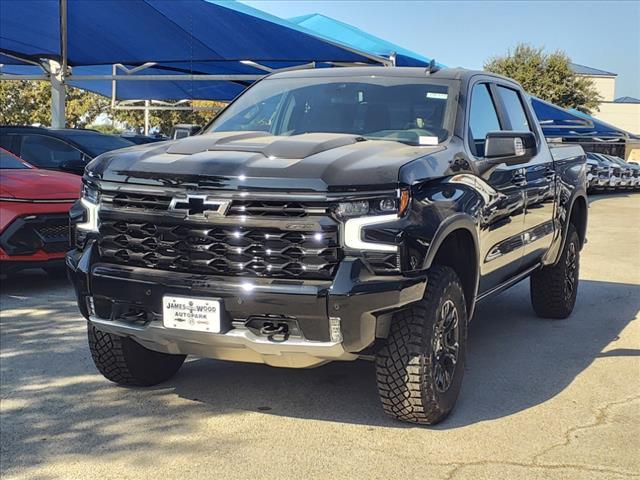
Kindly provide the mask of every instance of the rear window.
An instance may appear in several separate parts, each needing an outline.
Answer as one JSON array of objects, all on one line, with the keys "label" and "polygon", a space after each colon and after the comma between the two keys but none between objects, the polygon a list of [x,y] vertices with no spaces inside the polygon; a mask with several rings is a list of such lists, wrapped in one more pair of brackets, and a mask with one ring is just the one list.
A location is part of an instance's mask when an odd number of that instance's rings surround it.
[{"label": "rear window", "polygon": [[26,169],[31,168],[27,163],[18,158],[12,154],[3,150],[0,150],[0,169]]},{"label": "rear window", "polygon": [[117,136],[107,135],[96,133],[85,132],[81,133],[77,133],[65,134],[65,137],[77,144],[91,156],[95,157],[103,153],[117,149],[129,147],[134,145],[134,143],[130,141]]},{"label": "rear window", "polygon": [[502,100],[511,124],[512,130],[517,131],[531,131],[531,129],[523,105],[518,92],[512,89],[501,86],[498,86],[497,89]]}]

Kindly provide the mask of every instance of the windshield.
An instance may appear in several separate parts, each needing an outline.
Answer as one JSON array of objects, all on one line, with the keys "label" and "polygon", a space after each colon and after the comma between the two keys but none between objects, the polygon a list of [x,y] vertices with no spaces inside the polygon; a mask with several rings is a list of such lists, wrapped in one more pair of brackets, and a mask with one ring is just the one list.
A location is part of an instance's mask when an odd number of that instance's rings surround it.
[{"label": "windshield", "polygon": [[134,145],[134,143],[120,137],[97,133],[84,132],[80,134],[68,134],[64,136],[76,143],[92,157],[95,157],[108,151],[129,147]]},{"label": "windshield", "polygon": [[413,144],[435,145],[450,137],[453,128],[455,99],[458,86],[456,81],[377,76],[357,77],[274,78],[261,81],[247,91],[224,111],[212,124],[207,132],[236,131],[262,131],[285,136],[319,132],[357,134],[369,139],[395,140]]},{"label": "windshield", "polygon": [[4,150],[0,150],[0,169],[26,169],[31,168],[28,164],[15,156]]}]

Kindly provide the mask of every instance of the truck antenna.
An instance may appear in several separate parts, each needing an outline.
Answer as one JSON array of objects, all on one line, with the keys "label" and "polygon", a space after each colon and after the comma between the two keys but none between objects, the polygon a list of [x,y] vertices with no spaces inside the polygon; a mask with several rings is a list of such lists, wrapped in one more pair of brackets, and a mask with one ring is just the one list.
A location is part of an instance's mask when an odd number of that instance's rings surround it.
[{"label": "truck antenna", "polygon": [[435,59],[432,59],[429,63],[428,69],[426,73],[429,75],[434,73],[440,70],[439,66],[436,63]]}]

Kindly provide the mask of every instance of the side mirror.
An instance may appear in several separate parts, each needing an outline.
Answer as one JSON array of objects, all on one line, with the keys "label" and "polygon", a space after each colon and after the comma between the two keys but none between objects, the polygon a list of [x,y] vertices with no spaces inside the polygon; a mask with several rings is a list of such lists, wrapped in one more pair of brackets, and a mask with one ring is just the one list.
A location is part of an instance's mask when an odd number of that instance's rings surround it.
[{"label": "side mirror", "polygon": [[496,165],[502,164],[511,165],[515,165],[522,164],[527,162],[536,155],[537,151],[536,139],[533,133],[529,132],[501,131],[487,133],[485,141],[485,157],[491,164]]}]

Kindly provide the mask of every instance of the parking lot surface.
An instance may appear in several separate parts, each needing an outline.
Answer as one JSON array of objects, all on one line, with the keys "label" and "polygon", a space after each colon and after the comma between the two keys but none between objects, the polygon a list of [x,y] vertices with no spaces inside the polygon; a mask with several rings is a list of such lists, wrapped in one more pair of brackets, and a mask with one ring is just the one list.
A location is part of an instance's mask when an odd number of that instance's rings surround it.
[{"label": "parking lot surface", "polygon": [[34,271],[2,281],[0,342],[1,422],[1,477],[8,479],[250,478],[263,479],[289,478],[448,479],[468,478],[577,479],[621,479],[640,478],[640,331],[638,324],[640,305],[640,194],[594,195],[590,201],[588,243],[582,253],[580,290],[574,315],[562,322],[537,319],[529,303],[528,280],[480,306],[471,327],[468,365],[458,407],[444,423],[430,428],[403,424],[385,417],[378,403],[373,365],[368,362],[336,363],[309,370],[287,370],[258,365],[228,363],[190,358],[173,380],[152,389],[122,388],[109,383],[94,369],[87,346],[85,322],[78,313],[72,292],[63,276],[54,279]]}]

